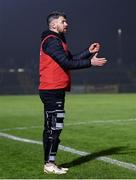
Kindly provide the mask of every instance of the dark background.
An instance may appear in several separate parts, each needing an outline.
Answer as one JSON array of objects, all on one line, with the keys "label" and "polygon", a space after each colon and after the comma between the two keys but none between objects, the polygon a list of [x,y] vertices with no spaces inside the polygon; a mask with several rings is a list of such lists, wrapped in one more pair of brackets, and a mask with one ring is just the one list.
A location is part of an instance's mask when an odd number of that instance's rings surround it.
[{"label": "dark background", "polygon": [[[46,18],[49,13],[54,10],[66,12],[69,25],[69,30],[66,36],[67,41],[70,49],[72,53],[76,53],[85,48],[92,42],[99,42],[101,46],[100,56],[104,56],[108,59],[108,63],[103,69],[114,69],[112,70],[121,69],[129,69],[127,70],[135,69],[136,63],[135,43],[136,41],[136,1],[134,0],[0,0],[0,68],[1,72],[4,70],[11,68],[23,68],[29,70],[33,73],[33,78],[36,79],[38,78],[37,72],[38,72],[39,55],[40,37],[42,31],[47,28],[46,23]],[[122,33],[119,36],[118,29],[121,29]]]}]

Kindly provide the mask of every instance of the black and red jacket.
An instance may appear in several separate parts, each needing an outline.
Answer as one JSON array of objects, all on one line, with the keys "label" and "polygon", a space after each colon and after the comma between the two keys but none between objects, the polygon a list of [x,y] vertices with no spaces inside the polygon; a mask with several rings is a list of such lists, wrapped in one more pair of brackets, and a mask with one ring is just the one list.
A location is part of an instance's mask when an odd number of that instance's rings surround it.
[{"label": "black and red jacket", "polygon": [[69,70],[87,68],[91,66],[91,63],[89,59],[86,58],[88,58],[92,55],[87,48],[86,50],[85,50],[77,55],[72,55],[68,49],[67,44],[65,38],[63,34],[59,34],[52,31],[44,31],[42,35],[42,39],[40,51],[40,65],[39,69],[40,73],[40,79],[39,90],[46,90],[61,89],[70,90],[71,79]]}]

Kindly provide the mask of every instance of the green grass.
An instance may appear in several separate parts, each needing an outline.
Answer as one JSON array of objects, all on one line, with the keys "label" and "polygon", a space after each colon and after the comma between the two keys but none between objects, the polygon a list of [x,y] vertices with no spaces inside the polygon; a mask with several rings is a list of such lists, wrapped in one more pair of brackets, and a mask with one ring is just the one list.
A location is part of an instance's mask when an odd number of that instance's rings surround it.
[{"label": "green grass", "polygon": [[[65,175],[58,176],[56,175],[47,175],[43,174],[43,152],[42,145],[30,144],[0,137],[0,179],[22,179],[20,178],[29,179],[55,179],[53,178],[66,179],[68,178],[73,179],[118,179],[136,179],[136,171],[127,169],[95,159],[101,156],[105,156],[125,162],[136,164],[136,120],[128,121],[131,119],[136,119],[136,94],[96,94],[74,95],[67,94],[66,97],[65,111],[66,109],[65,127],[61,135],[61,144],[82,151],[92,153],[91,155],[84,157],[59,150],[57,157],[57,164],[61,165],[62,164],[69,166],[70,168],[69,172]],[[41,141],[42,140],[43,110],[43,106],[38,96],[0,96],[0,132],[9,134],[24,138]],[[26,129],[19,130],[13,128],[17,127],[29,127]],[[36,128],[31,128],[31,126],[39,126]],[[102,121],[96,124],[95,121]],[[9,130],[6,128],[12,128]]]}]

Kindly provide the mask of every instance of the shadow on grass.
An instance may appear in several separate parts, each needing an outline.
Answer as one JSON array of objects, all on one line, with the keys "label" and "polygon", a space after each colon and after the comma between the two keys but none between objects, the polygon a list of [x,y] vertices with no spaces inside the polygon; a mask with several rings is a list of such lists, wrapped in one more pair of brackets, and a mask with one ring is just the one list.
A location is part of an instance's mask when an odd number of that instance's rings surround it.
[{"label": "shadow on grass", "polygon": [[94,153],[86,155],[87,156],[82,156],[68,163],[61,164],[60,166],[64,167],[68,167],[69,168],[75,166],[80,165],[84,163],[88,162],[92,160],[94,160],[102,156],[106,156],[116,154],[127,154],[128,152],[123,151],[127,149],[127,147],[114,147],[112,148],[111,148],[104,150]]}]

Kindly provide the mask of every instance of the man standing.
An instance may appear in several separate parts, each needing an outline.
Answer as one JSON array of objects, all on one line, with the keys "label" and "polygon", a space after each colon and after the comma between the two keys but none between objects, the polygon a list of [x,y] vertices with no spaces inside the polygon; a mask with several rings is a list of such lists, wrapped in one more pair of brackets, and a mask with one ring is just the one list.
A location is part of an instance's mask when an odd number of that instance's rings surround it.
[{"label": "man standing", "polygon": [[103,66],[106,62],[106,58],[97,58],[97,54],[100,48],[99,43],[95,43],[79,54],[74,56],[70,52],[67,45],[64,34],[67,32],[68,26],[67,20],[65,14],[60,12],[53,12],[47,16],[47,24],[49,28],[48,30],[43,32],[42,36],[40,52],[40,78],[39,91],[40,97],[44,105],[44,118],[45,116],[44,125],[43,137],[44,155],[44,172],[49,173],[59,174],[63,174],[67,173],[68,169],[66,168],[58,167],[55,163],[55,159],[60,141],[59,137],[61,132],[63,128],[63,123],[65,111],[64,110],[65,95],[65,91],[70,91],[71,82],[70,74],[69,70],[75,69],[88,68],[92,66]]}]

